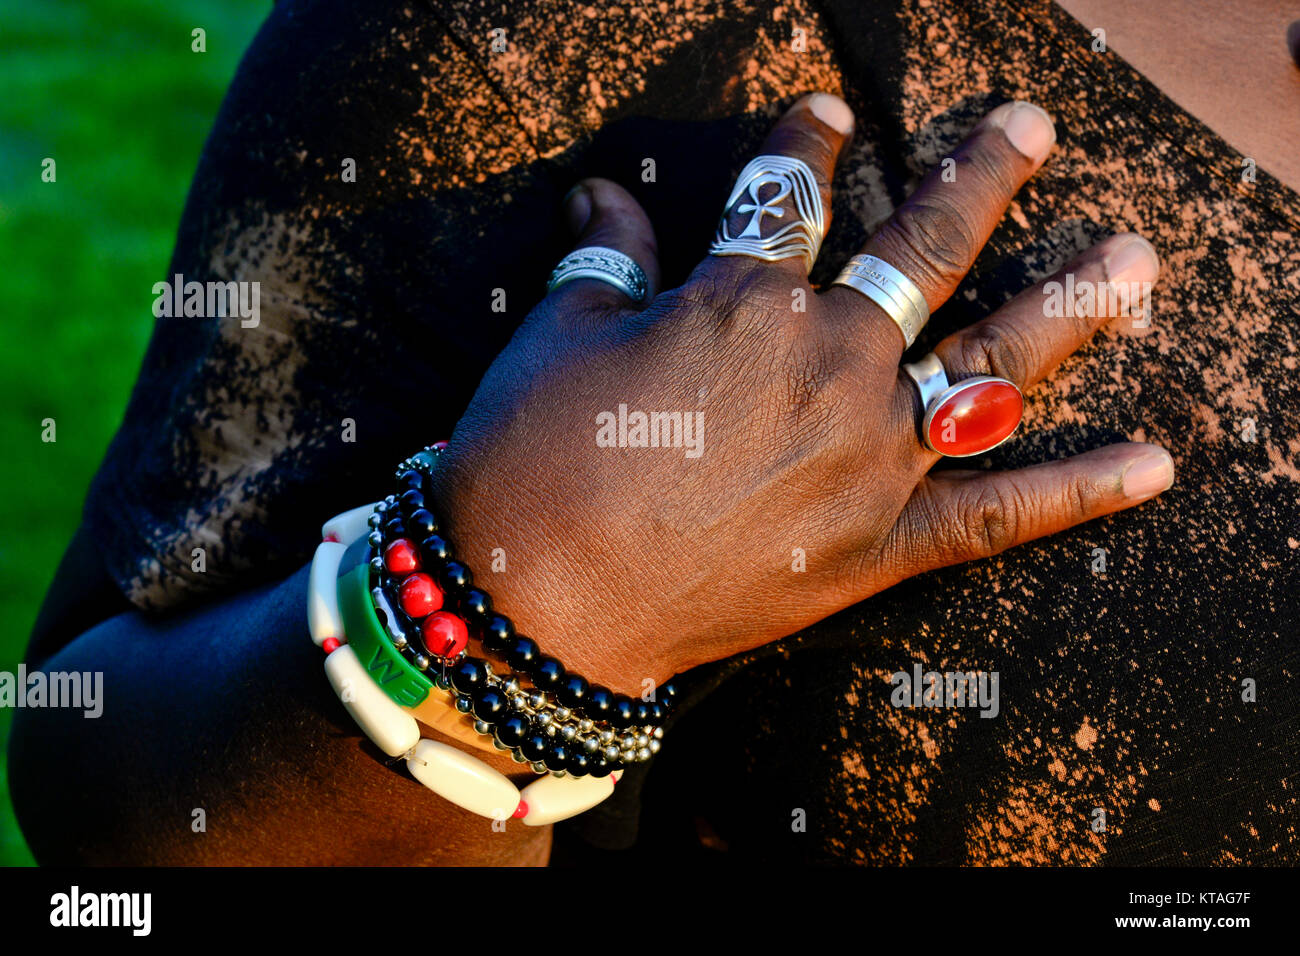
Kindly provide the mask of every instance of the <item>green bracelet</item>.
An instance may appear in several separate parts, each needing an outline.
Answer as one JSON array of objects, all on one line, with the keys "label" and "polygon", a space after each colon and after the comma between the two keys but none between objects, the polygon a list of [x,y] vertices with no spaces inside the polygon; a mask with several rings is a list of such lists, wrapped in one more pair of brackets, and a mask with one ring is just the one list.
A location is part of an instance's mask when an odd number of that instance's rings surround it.
[{"label": "green bracelet", "polygon": [[337,583],[338,605],[347,640],[368,674],[393,701],[402,706],[415,707],[425,700],[433,686],[430,680],[403,657],[393,644],[376,615],[370,592],[369,544],[365,536],[350,545],[340,561]]}]

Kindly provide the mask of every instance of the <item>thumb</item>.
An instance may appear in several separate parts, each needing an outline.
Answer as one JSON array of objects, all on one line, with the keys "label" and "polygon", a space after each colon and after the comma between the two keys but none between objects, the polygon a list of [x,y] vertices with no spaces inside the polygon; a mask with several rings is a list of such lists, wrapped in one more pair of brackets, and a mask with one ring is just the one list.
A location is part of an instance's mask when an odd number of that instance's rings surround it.
[{"label": "thumb", "polygon": [[659,290],[660,274],[655,235],[648,217],[637,201],[622,187],[606,179],[591,178],[580,181],[564,199],[564,214],[570,228],[577,237],[574,252],[594,247],[611,249],[628,257],[643,271],[647,288],[645,296],[638,301],[619,288],[617,282],[620,267],[616,260],[609,264],[577,260],[579,275],[561,280],[562,284],[554,286],[548,297],[559,308],[622,310],[643,308]]}]

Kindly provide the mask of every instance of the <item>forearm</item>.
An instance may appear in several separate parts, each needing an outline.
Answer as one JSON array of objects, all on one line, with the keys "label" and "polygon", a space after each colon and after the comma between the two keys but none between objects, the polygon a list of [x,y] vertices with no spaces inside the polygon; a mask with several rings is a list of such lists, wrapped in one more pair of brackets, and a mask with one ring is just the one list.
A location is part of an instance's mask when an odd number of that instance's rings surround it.
[{"label": "forearm", "polygon": [[[331,690],[322,669],[321,655],[305,634],[306,569],[285,580],[158,623],[135,612],[119,615],[89,630],[42,664],[50,672],[103,672],[103,714],[94,720],[73,709],[23,709],[16,712],[10,745],[10,786],[19,818],[33,851],[43,864],[542,864],[549,857],[550,827],[528,828],[513,820],[502,830],[432,794],[367,742]],[[199,809],[206,829],[195,832]],[[514,773],[508,759],[497,767]]]}]

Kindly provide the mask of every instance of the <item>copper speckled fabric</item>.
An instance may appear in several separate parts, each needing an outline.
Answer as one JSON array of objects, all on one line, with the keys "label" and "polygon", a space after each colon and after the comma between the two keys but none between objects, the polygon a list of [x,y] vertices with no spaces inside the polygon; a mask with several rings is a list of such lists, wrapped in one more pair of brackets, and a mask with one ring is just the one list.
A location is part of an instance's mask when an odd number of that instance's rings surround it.
[{"label": "copper speckled fabric", "polygon": [[[823,282],[990,106],[1011,98],[1033,99],[1056,117],[1059,143],[1051,161],[1022,192],[968,279],[915,345],[917,355],[1112,231],[1137,230],[1152,240],[1165,262],[1149,328],[1110,327],[1029,396],[1023,432],[989,461],[1024,465],[1126,439],[1158,441],[1174,453],[1179,480],[1159,501],[990,560],[916,578],[778,645],[686,675],[690,700],[651,771],[631,776],[610,803],[562,828],[557,860],[581,860],[593,853],[808,862],[1019,864],[1294,863],[1298,862],[1297,554],[1300,549],[1297,290],[1300,274],[1295,196],[1263,172],[1243,183],[1243,159],[1051,4],[767,2],[353,4],[280,2],[242,64],[197,172],[169,275],[261,281],[262,325],[159,319],[130,409],[88,498],[86,516],[123,591],[143,609],[172,609],[288,572],[309,558],[321,517],[381,495],[393,461],[450,431],[485,368],[541,293],[546,273],[568,244],[556,211],[577,176],[599,174],[624,182],[652,215],[670,284],[703,255],[731,179],[784,105],[814,88],[843,93],[861,120],[851,157],[836,179],[835,224],[813,278]],[[1001,711],[991,720],[971,710],[892,707],[889,675],[919,663],[928,671],[998,671]],[[207,573],[190,572],[192,548],[207,548]],[[490,311],[495,287],[505,287],[509,312]],[[640,180],[644,157],[656,158],[657,182]],[[356,159],[357,183],[339,181],[347,158]]]}]

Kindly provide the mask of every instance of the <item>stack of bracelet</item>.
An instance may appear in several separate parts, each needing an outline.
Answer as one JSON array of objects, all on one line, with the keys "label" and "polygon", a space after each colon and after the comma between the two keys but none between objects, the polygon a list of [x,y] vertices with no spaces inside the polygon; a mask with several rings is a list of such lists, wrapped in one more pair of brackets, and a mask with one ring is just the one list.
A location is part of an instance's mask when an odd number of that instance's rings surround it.
[{"label": "stack of bracelet", "polygon": [[[511,620],[493,611],[489,595],[473,586],[470,570],[455,558],[432,507],[429,483],[442,442],[407,459],[398,469],[399,493],[375,505],[352,510],[326,523],[312,570],[308,620],[314,641],[327,652],[326,672],[354,718],[381,749],[393,756],[406,756],[411,773],[432,790],[468,809],[494,818],[521,817],[526,824],[541,825],[579,813],[606,798],[625,765],[650,759],[660,748],[662,720],[676,691],[670,683],[658,688],[658,699],[635,700],[590,683],[543,653],[532,639],[516,633]],[[466,753],[431,740],[419,740],[415,718],[472,745],[485,746],[465,737],[468,727],[543,777],[519,794],[504,776]],[[471,635],[490,654],[502,659],[511,672],[499,676],[488,661],[468,655]],[[520,799],[508,807],[512,792]]]}]

